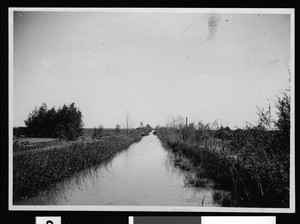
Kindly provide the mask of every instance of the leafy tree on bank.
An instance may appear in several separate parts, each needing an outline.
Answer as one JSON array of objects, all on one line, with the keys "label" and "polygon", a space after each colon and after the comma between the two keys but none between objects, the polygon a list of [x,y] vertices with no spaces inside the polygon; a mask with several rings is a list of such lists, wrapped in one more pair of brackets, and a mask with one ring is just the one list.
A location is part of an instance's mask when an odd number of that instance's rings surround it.
[{"label": "leafy tree on bank", "polygon": [[53,107],[49,110],[44,102],[41,107],[37,111],[36,107],[32,113],[30,113],[27,120],[25,120],[25,124],[27,127],[27,132],[29,136],[34,137],[51,137],[64,139],[69,140],[74,140],[83,134],[83,128],[82,115],[79,109],[75,107],[75,104],[73,103],[68,106],[65,105],[57,110]]},{"label": "leafy tree on bank", "polygon": [[57,124],[60,127],[56,126],[56,134],[55,132],[56,137],[57,137],[69,140],[74,140],[79,137],[83,134],[83,128],[82,115],[79,109],[76,108],[74,103],[73,103],[68,106],[65,105],[57,110]]}]

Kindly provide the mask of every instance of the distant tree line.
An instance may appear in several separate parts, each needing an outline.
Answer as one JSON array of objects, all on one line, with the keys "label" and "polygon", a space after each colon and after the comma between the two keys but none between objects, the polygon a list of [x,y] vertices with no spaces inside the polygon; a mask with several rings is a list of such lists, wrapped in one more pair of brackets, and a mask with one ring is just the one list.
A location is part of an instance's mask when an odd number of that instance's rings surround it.
[{"label": "distant tree line", "polygon": [[27,126],[26,135],[32,137],[44,137],[57,138],[69,140],[74,140],[83,134],[83,129],[82,114],[80,110],[76,107],[74,103],[72,103],[68,106],[64,105],[56,110],[53,106],[50,110],[46,104],[47,103],[43,103],[38,110],[36,107],[29,115],[26,121],[24,121],[26,126]]}]

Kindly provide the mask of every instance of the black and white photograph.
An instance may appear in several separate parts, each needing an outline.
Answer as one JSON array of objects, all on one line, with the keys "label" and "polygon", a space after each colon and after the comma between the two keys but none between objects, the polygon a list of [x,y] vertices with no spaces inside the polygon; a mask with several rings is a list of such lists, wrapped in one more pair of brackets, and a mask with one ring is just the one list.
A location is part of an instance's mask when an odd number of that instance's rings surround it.
[{"label": "black and white photograph", "polygon": [[9,8],[9,210],[155,211],[224,212],[275,212],[288,213],[295,212],[294,103],[294,9],[287,9],[156,8],[29,8]]}]

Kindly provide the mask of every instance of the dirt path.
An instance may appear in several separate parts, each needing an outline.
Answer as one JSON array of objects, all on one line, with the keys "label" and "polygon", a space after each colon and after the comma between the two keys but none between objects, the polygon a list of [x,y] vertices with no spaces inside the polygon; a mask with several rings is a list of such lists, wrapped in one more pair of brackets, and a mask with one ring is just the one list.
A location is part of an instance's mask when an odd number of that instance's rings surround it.
[{"label": "dirt path", "polygon": [[75,141],[73,142],[67,142],[61,143],[61,142],[57,144],[49,146],[40,147],[27,150],[19,151],[17,151],[13,152],[13,155],[17,155],[22,154],[33,152],[44,150],[51,150],[53,149],[65,147],[71,144],[72,143],[76,142]]}]

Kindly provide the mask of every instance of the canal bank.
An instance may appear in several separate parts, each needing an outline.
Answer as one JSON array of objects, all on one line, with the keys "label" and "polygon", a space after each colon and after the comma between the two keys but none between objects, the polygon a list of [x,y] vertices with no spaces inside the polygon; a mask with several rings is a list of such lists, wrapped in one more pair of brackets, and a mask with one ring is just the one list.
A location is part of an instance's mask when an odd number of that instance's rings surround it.
[{"label": "canal bank", "polygon": [[[23,151],[22,153],[14,152],[13,155],[13,201],[14,203],[23,199],[34,197],[41,191],[50,189],[56,186],[56,184],[72,176],[81,171],[91,167],[95,167],[108,162],[119,152],[129,147],[132,143],[140,141],[142,137],[140,130],[136,130],[127,135],[113,135],[97,140],[93,140],[89,142],[84,141],[80,141],[73,142],[67,145],[58,145],[54,147]],[[149,130],[146,134],[147,134],[151,131]]]},{"label": "canal bank", "polygon": [[64,181],[59,183],[51,190],[41,192],[35,197],[25,200],[19,201],[17,205],[125,205],[160,206],[220,206],[213,201],[213,189],[206,187],[190,187],[187,183],[188,177],[193,174],[189,171],[183,170],[174,165],[175,157],[171,150],[165,148],[159,138],[155,135],[151,133],[140,141],[129,146],[129,148],[120,152],[108,163],[95,168],[86,169],[78,173],[74,176]]}]

